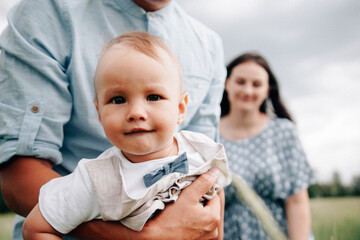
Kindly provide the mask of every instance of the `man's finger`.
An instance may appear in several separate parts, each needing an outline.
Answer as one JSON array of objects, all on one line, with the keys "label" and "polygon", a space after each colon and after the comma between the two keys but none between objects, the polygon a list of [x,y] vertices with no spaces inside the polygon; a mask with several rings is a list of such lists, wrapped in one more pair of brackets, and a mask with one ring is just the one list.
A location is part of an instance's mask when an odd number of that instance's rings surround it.
[{"label": "man's finger", "polygon": [[209,214],[207,218],[208,218],[209,222],[205,229],[210,232],[211,231],[218,228],[221,221],[221,207],[220,198],[216,193],[213,198],[208,201],[204,208],[204,210],[206,209]]},{"label": "man's finger", "polygon": [[217,180],[220,175],[220,171],[216,168],[212,168],[207,172],[201,175],[189,186],[183,190],[181,194],[184,195],[188,195],[197,202],[204,195],[213,187]]}]

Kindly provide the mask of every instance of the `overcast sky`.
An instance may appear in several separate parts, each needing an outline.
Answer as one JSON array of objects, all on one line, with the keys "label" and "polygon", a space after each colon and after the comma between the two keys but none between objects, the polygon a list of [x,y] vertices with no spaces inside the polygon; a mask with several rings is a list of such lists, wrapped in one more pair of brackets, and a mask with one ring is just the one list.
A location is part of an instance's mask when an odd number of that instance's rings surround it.
[{"label": "overcast sky", "polygon": [[[301,138],[310,163],[315,171],[318,180],[322,182],[330,180],[333,172],[338,171],[341,175],[344,182],[349,183],[354,175],[360,175],[360,0],[317,0],[313,1],[297,0],[177,0],[187,12],[220,34],[224,44],[226,63],[236,56],[246,51],[256,50],[264,55],[270,63],[279,80],[282,93],[288,106],[295,117]],[[0,0],[0,32],[6,25],[6,15],[9,10],[18,0]]]},{"label": "overcast sky", "polygon": [[236,56],[246,51],[256,50],[264,55],[270,63],[279,80],[282,93],[289,107],[295,118],[303,144],[311,165],[314,169],[318,180],[322,182],[330,180],[334,171],[338,171],[341,175],[344,182],[349,183],[354,175],[360,175],[360,0],[317,0],[313,1],[297,0],[277,0],[273,1],[261,0],[181,0],[183,7],[192,15],[219,33],[224,43],[226,63]]}]

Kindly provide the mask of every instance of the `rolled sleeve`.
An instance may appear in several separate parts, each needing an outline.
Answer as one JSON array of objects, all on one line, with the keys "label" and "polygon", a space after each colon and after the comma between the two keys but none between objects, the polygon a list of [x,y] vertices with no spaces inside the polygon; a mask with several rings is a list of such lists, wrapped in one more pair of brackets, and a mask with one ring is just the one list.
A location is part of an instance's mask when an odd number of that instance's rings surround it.
[{"label": "rolled sleeve", "polygon": [[[26,156],[32,156],[47,159],[51,159],[55,162],[62,158],[56,145],[39,141],[35,143],[35,140],[39,130],[42,120],[44,111],[43,106],[39,101],[30,101],[25,108],[24,112],[13,109],[6,105],[0,104],[0,117],[2,126],[0,131],[2,138],[0,144],[0,152],[2,153],[0,157],[0,163],[4,162],[15,155]],[[16,132],[16,128],[19,128],[18,133]],[[9,120],[11,119],[17,119],[17,121]],[[7,109],[7,112],[2,110]]]},{"label": "rolled sleeve", "polygon": [[[66,32],[66,25],[59,17],[62,13],[56,12],[56,1],[23,1],[8,14],[8,26],[1,35],[0,40],[1,53],[0,58],[0,150],[0,163],[7,161],[14,155],[29,156],[48,159],[56,163],[62,162],[59,150],[62,145],[63,137],[63,126],[68,120],[70,115],[72,102],[66,72],[67,53],[70,45],[65,41]],[[55,27],[56,31],[52,31]]]}]

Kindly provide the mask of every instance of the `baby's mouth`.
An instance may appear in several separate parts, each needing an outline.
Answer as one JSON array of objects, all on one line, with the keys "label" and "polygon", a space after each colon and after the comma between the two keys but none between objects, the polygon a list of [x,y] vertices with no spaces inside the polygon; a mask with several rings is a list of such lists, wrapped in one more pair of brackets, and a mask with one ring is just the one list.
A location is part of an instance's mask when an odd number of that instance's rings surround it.
[{"label": "baby's mouth", "polygon": [[125,132],[125,135],[137,134],[146,133],[153,132],[156,130],[150,130],[139,128],[134,128],[127,132]]}]

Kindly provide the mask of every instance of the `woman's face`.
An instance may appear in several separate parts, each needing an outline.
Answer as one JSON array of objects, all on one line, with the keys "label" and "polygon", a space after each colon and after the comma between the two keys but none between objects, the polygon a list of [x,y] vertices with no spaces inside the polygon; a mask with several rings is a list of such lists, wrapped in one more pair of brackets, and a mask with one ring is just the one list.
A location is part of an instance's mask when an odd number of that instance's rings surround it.
[{"label": "woman's face", "polygon": [[269,78],[268,74],[264,68],[253,61],[249,61],[240,64],[233,68],[231,74],[227,80],[225,87],[228,94],[228,97],[232,110],[241,111],[260,111],[260,107],[264,100],[268,97],[269,91]]}]

